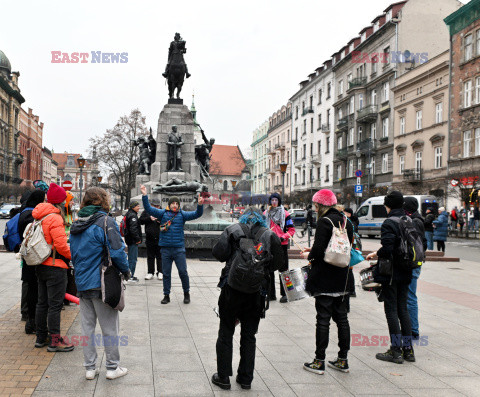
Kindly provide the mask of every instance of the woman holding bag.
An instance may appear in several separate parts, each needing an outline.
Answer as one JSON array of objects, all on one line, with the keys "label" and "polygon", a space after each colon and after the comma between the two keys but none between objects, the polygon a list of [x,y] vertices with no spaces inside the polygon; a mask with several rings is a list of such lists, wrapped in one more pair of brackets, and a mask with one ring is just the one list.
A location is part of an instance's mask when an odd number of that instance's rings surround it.
[{"label": "woman holding bag", "polygon": [[317,312],[316,333],[316,345],[315,358],[312,362],[303,364],[304,369],[308,371],[323,375],[325,370],[325,353],[329,340],[329,327],[331,318],[337,324],[340,349],[336,361],[328,361],[329,367],[345,372],[349,372],[347,355],[350,348],[350,329],[347,315],[348,309],[348,267],[339,267],[328,263],[324,260],[325,252],[332,236],[333,226],[337,227],[345,225],[349,242],[353,237],[353,227],[335,207],[337,200],[335,195],[331,190],[323,189],[315,194],[312,199],[317,213],[317,226],[313,246],[304,250],[302,256],[310,261],[311,267],[305,288],[315,299],[315,307]]},{"label": "woman holding bag", "polygon": [[115,379],[126,375],[128,371],[119,365],[120,358],[119,351],[119,312],[102,301],[101,278],[101,270],[105,246],[109,253],[112,263],[124,276],[125,280],[129,279],[131,275],[128,264],[124,243],[115,220],[107,215],[110,207],[108,194],[103,188],[93,187],[86,191],[78,216],[78,220],[74,222],[70,230],[70,240],[72,256],[75,267],[75,277],[80,303],[82,334],[89,339],[83,343],[84,363],[86,370],[86,379],[93,380],[99,373],[99,368],[96,368],[97,358],[95,342],[91,337],[95,332],[97,317],[102,331],[106,356],[107,379]]}]

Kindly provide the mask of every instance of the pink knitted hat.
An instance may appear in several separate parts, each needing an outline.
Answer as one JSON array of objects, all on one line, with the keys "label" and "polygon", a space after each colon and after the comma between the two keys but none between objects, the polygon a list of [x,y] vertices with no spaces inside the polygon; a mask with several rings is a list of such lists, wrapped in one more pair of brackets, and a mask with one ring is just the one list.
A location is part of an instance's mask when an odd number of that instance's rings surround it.
[{"label": "pink knitted hat", "polygon": [[312,199],[312,201],[322,205],[325,206],[333,206],[337,204],[337,199],[335,195],[331,190],[327,189],[322,189],[315,193],[315,194]]}]

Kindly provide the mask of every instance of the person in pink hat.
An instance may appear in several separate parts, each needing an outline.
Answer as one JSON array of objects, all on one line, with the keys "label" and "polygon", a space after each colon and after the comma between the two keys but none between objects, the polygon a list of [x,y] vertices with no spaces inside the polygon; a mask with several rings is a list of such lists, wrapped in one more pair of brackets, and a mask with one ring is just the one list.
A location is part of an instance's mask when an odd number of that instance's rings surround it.
[{"label": "person in pink hat", "polygon": [[348,319],[348,287],[347,289],[349,267],[338,267],[325,262],[324,257],[325,251],[332,235],[333,225],[337,227],[345,225],[349,240],[353,240],[353,226],[335,207],[337,200],[335,195],[331,190],[323,189],[314,194],[312,199],[317,213],[317,226],[313,246],[304,250],[302,256],[310,261],[311,265],[305,289],[315,298],[316,315],[316,345],[315,358],[312,362],[304,364],[304,369],[311,372],[322,375],[325,371],[325,353],[329,340],[329,327],[331,318],[337,324],[339,345],[340,349],[336,361],[328,361],[328,366],[343,372],[349,372],[347,355],[350,348],[350,329]]}]

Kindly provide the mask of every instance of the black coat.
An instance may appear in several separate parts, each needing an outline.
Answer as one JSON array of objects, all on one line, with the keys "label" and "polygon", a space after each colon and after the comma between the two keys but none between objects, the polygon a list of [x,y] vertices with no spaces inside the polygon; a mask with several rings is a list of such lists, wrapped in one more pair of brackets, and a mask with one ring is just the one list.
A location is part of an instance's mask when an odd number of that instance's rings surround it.
[{"label": "black coat", "polygon": [[[311,267],[307,281],[306,288],[312,295],[322,293],[332,293],[348,291],[352,290],[350,283],[354,282],[352,277],[348,277],[349,267],[342,268],[332,265],[324,261],[325,251],[332,236],[333,226],[326,218],[329,218],[336,226],[345,224],[345,217],[337,210],[331,207],[324,216],[317,220],[317,225],[314,242],[308,258],[311,263]],[[353,227],[351,223],[347,221],[346,226],[348,236],[350,243],[353,239]]]},{"label": "black coat", "polygon": [[421,234],[424,251],[424,253],[427,249],[427,241],[425,235],[425,222],[422,216],[417,211],[410,215],[410,216],[418,232]]},{"label": "black coat", "polygon": [[142,235],[141,226],[138,218],[138,214],[133,209],[129,209],[126,214],[126,223],[127,233],[125,237],[125,241],[127,245],[133,245],[137,243],[142,241]]},{"label": "black coat", "polygon": [[393,259],[393,273],[391,277],[380,276],[378,273],[374,275],[376,281],[380,283],[400,282],[405,283],[410,283],[413,271],[405,269],[402,265],[399,264],[399,256],[393,254],[399,251],[401,240],[399,224],[390,218],[393,217],[400,217],[406,215],[404,209],[392,209],[383,223],[381,227],[381,247],[377,252],[378,258]]},{"label": "black coat", "polygon": [[150,215],[144,210],[139,219],[140,225],[145,225],[145,229],[146,239],[147,242],[154,242],[158,245],[160,233],[160,220],[152,220]]},{"label": "black coat", "polygon": [[424,223],[424,228],[426,232],[432,232],[434,231],[433,224],[432,222],[435,220],[435,216],[433,213],[429,213],[428,215],[427,213]]}]

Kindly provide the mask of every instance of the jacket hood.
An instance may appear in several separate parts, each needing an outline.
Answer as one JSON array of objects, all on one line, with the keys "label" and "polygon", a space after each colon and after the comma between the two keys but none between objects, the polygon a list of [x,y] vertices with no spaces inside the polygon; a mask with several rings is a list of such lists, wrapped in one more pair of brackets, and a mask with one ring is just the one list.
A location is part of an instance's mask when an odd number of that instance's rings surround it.
[{"label": "jacket hood", "polygon": [[37,189],[32,192],[31,193],[25,203],[25,207],[31,207],[35,208],[38,204],[43,203],[45,199],[45,194],[46,193],[41,190]]},{"label": "jacket hood", "polygon": [[42,218],[47,215],[52,213],[56,213],[60,214],[60,209],[57,208],[53,205],[49,203],[41,203],[36,206],[32,212],[32,216],[37,220]]},{"label": "jacket hood", "polygon": [[104,212],[99,211],[90,216],[82,218],[80,218],[72,224],[72,225],[70,229],[70,234],[74,235],[79,234],[80,234],[90,227],[97,219],[101,217],[106,215],[106,213]]}]

